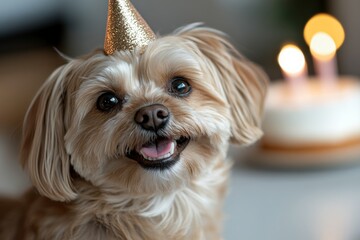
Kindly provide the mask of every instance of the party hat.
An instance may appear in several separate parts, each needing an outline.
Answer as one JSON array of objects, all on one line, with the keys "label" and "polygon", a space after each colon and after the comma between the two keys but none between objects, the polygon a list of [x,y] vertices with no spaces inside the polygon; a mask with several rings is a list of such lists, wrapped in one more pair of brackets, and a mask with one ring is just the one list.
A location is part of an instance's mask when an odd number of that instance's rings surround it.
[{"label": "party hat", "polygon": [[109,0],[108,9],[108,16],[107,20],[106,33],[104,45],[104,50],[106,54],[110,55],[117,51],[128,50],[132,50],[138,47],[142,48],[148,45],[152,41],[156,38],[154,33],[134,7],[128,0]]}]

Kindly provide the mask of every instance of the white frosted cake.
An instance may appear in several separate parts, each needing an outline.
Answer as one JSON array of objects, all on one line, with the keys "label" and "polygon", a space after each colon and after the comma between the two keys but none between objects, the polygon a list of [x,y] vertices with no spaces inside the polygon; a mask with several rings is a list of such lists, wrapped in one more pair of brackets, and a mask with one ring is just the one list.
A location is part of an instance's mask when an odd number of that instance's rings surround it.
[{"label": "white frosted cake", "polygon": [[291,89],[286,83],[276,83],[270,86],[266,103],[263,125],[264,135],[262,142],[264,148],[278,149],[305,150],[334,148],[360,142],[360,80],[349,77],[339,77],[338,81],[332,86],[327,86],[316,79],[311,79],[297,89]]}]

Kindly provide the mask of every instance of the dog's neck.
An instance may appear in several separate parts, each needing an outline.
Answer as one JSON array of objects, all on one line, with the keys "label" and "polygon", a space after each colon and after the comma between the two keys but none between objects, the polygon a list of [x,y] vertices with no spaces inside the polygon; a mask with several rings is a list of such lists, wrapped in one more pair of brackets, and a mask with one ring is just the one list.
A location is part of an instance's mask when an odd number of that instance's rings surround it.
[{"label": "dog's neck", "polygon": [[[153,236],[155,229],[158,234],[163,232],[164,236],[188,235],[193,237],[194,235],[193,229],[201,229],[206,225],[207,219],[219,218],[220,206],[224,193],[224,189],[220,189],[225,185],[228,167],[223,161],[219,161],[212,170],[205,173],[197,179],[183,187],[167,193],[135,194],[120,190],[115,192],[106,191],[88,186],[85,182],[81,183],[83,189],[76,203],[79,207],[78,211],[93,209],[92,216],[88,216],[91,221],[95,220],[105,227],[122,236],[126,236],[125,230],[131,225],[149,226],[135,231],[140,233],[139,239],[150,239],[146,236]],[[214,209],[219,209],[219,211],[214,211]]]}]

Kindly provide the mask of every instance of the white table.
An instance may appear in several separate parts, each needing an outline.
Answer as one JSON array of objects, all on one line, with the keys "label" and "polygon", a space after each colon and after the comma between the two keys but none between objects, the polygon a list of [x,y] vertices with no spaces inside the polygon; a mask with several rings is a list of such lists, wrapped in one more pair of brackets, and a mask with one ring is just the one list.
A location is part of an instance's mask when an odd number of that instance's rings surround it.
[{"label": "white table", "polygon": [[360,164],[354,164],[345,166],[320,169],[292,171],[251,168],[237,160],[232,172],[229,193],[225,206],[225,212],[224,239],[229,240],[360,240]]}]

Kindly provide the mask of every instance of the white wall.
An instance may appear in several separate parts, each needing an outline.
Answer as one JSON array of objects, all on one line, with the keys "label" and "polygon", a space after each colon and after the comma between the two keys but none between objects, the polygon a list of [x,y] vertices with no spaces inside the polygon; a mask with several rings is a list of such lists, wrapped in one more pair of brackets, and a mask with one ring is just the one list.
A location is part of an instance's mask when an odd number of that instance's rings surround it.
[{"label": "white wall", "polygon": [[[280,39],[284,39],[284,29],[268,20],[272,13],[269,9],[273,9],[274,5],[281,6],[280,0],[169,0],[131,0],[156,33],[166,34],[183,25],[194,22],[203,22],[207,25],[221,30],[228,34],[238,49],[254,60],[261,59],[261,63],[268,66],[270,70],[279,67],[275,64],[277,51],[280,47],[278,43]],[[50,18],[61,13],[69,24],[66,37],[67,49],[61,49],[64,53],[74,57],[88,52],[97,47],[102,47],[105,30],[107,7],[107,0],[2,0],[0,10],[0,34],[34,22]],[[345,27],[347,36],[344,44],[339,53],[339,62],[341,73],[360,75],[360,69],[357,65],[357,60],[360,56],[360,23],[360,17],[358,13],[360,6],[360,0],[330,0],[332,12],[341,20]]]}]

